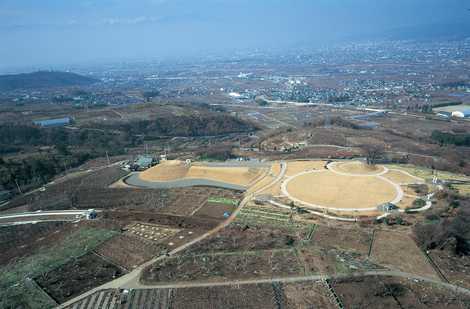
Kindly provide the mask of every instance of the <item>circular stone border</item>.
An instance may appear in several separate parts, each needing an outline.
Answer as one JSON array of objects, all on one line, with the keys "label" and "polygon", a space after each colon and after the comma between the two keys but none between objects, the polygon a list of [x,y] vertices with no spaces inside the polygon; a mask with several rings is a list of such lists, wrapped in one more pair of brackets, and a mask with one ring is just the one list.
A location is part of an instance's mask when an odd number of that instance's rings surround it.
[{"label": "circular stone border", "polygon": [[[339,208],[328,206],[315,204],[304,201],[291,196],[287,189],[288,183],[295,178],[306,174],[315,173],[327,172],[327,170],[314,170],[310,171],[304,171],[288,177],[282,182],[281,186],[281,190],[282,194],[288,198],[293,201],[312,208],[317,209],[348,212],[362,212],[379,211],[378,206],[371,208]],[[345,176],[360,177],[375,177],[386,182],[390,184],[395,188],[396,194],[395,198],[391,201],[389,203],[395,204],[399,203],[402,199],[404,195],[403,191],[399,185],[384,177],[382,175],[388,172],[388,168],[382,166],[385,170],[379,173],[370,175],[356,174],[350,174],[346,173],[338,172],[330,168],[331,162],[328,166],[328,170],[339,175]]]}]

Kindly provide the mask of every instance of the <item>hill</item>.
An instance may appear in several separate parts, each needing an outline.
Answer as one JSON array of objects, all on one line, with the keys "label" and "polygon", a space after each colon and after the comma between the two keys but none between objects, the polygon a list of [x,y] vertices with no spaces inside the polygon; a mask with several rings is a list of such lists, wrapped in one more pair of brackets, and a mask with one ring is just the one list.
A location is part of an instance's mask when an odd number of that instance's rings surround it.
[{"label": "hill", "polygon": [[60,87],[79,86],[89,85],[97,81],[97,80],[73,73],[52,71],[38,71],[38,72],[9,75],[0,75],[0,91],[10,91],[20,89],[34,89]]}]

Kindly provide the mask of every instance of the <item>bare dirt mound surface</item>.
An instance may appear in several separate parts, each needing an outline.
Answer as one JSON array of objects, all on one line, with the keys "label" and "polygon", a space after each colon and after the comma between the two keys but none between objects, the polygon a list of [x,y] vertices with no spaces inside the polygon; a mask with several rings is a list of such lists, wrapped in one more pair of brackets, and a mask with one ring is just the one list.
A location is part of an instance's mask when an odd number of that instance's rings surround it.
[{"label": "bare dirt mound surface", "polygon": [[343,163],[335,164],[333,168],[337,171],[339,172],[351,174],[364,175],[374,175],[384,171],[384,168],[380,166],[376,165],[368,165],[361,162],[345,162],[347,163]]},{"label": "bare dirt mound surface", "polygon": [[362,209],[373,208],[381,204],[391,201],[395,198],[396,194],[395,188],[390,184],[383,180],[376,177],[359,177],[338,175],[328,171],[317,173],[311,173],[300,175],[292,179],[287,185],[287,190],[292,198],[312,204],[329,208],[354,209]]},{"label": "bare dirt mound surface", "polygon": [[176,161],[166,161],[151,168],[141,173],[140,173],[139,177],[143,180],[150,181],[167,181],[180,179],[186,177],[189,170],[189,166],[184,163],[180,161],[174,160]]},{"label": "bare dirt mound surface", "polygon": [[188,177],[197,178],[201,178],[219,181],[231,183],[241,185],[247,185],[252,182],[255,178],[259,176],[260,171],[259,169],[244,167],[214,167],[196,166],[192,166],[188,174]]},{"label": "bare dirt mound surface", "polygon": [[309,170],[323,170],[325,166],[326,162],[324,161],[291,161],[293,162],[288,162],[286,174],[286,176],[292,176],[301,172]]},{"label": "bare dirt mound surface", "polygon": [[262,170],[257,168],[249,167],[224,167],[206,166],[202,164],[197,164],[187,165],[180,161],[167,161],[152,168],[140,173],[139,178],[146,181],[168,181],[184,179],[204,179],[228,183],[243,186],[247,186],[253,182],[257,178],[261,176]]}]

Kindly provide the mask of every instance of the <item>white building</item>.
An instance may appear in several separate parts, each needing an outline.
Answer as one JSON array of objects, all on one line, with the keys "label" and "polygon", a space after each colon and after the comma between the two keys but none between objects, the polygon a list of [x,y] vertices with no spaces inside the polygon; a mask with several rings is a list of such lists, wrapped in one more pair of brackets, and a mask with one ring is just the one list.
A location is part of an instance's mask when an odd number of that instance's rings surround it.
[{"label": "white building", "polygon": [[465,118],[470,117],[470,109],[465,109],[467,110],[457,111],[453,111],[452,113],[452,117],[461,118]]}]

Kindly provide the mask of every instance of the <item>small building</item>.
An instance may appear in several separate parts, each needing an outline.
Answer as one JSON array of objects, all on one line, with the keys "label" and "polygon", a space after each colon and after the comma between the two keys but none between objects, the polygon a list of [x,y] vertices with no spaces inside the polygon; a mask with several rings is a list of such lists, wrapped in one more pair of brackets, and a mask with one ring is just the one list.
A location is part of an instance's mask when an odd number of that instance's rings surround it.
[{"label": "small building", "polygon": [[470,117],[470,109],[464,109],[466,110],[457,111],[453,111],[452,113],[452,117],[461,118],[466,118]]},{"label": "small building", "polygon": [[93,209],[88,209],[86,213],[86,217],[88,220],[92,220],[97,218],[97,212]]},{"label": "small building", "polygon": [[134,161],[131,167],[132,170],[138,171],[142,171],[147,169],[157,164],[158,164],[158,160],[157,160],[151,156],[141,155],[134,160]]},{"label": "small building", "polygon": [[52,127],[63,126],[71,124],[72,120],[70,117],[65,117],[63,118],[50,119],[42,120],[37,120],[33,121],[33,124],[38,126],[45,127]]},{"label": "small building", "polygon": [[397,212],[398,211],[398,207],[395,204],[391,203],[386,203],[379,205],[377,208],[379,211],[389,213],[393,212]]}]

